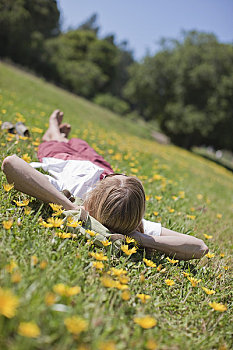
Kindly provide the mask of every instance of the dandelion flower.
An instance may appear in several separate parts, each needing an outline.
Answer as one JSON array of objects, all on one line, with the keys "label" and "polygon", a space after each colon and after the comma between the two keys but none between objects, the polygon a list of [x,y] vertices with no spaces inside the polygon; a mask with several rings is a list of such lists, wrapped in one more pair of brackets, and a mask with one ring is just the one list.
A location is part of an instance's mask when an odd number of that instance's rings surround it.
[{"label": "dandelion flower", "polygon": [[191,282],[192,286],[192,287],[196,287],[199,282],[201,282],[201,279],[197,280],[196,278],[192,277],[187,277],[190,282]]},{"label": "dandelion flower", "polygon": [[13,224],[13,220],[10,220],[6,221],[4,219],[3,223],[2,223],[4,228],[8,230],[9,229],[11,228]]},{"label": "dandelion flower", "polygon": [[81,226],[81,222],[79,222],[70,217],[69,217],[66,223],[66,226],[75,228],[79,226]]},{"label": "dandelion flower", "polygon": [[115,350],[116,348],[115,343],[112,341],[108,341],[100,343],[99,347],[97,348],[100,350]]},{"label": "dandelion flower", "polygon": [[73,334],[78,335],[84,331],[87,330],[88,326],[88,325],[87,321],[80,317],[76,316],[72,316],[72,317],[65,318],[64,323],[68,331]]},{"label": "dandelion flower", "polygon": [[176,283],[174,281],[170,279],[166,279],[165,282],[168,286],[172,286]]},{"label": "dandelion flower", "polygon": [[205,256],[210,259],[211,258],[212,258],[216,255],[213,253],[208,252]]},{"label": "dandelion flower", "polygon": [[50,228],[53,227],[53,224],[45,222],[46,221],[42,221],[41,223],[40,221],[40,225],[46,227],[46,228]]},{"label": "dandelion flower", "polygon": [[216,293],[215,292],[214,290],[207,289],[209,288],[202,287],[202,288],[207,295],[211,295]]},{"label": "dandelion flower", "polygon": [[159,201],[162,199],[162,196],[155,196],[155,198],[158,202]]},{"label": "dandelion flower", "polygon": [[221,303],[212,302],[212,304],[210,301],[209,306],[211,307],[216,311],[223,312],[227,310],[227,306]]},{"label": "dandelion flower", "polygon": [[38,258],[34,255],[32,256],[31,257],[31,262],[32,266],[35,266],[38,262]]},{"label": "dandelion flower", "polygon": [[125,254],[129,256],[130,255],[136,253],[137,250],[136,247],[134,247],[131,249],[128,248],[128,245],[123,245],[122,244],[121,249]]},{"label": "dandelion flower", "polygon": [[100,261],[96,261],[92,263],[92,266],[97,269],[101,269],[100,270],[104,268],[104,264]]},{"label": "dandelion flower", "polygon": [[112,244],[112,243],[107,240],[103,241],[100,242],[104,245],[102,246],[105,246],[106,247]]},{"label": "dandelion flower", "polygon": [[21,276],[20,272],[18,271],[17,271],[13,273],[11,277],[11,282],[14,283],[19,283],[20,282],[22,277]]},{"label": "dandelion flower", "polygon": [[157,323],[157,322],[153,317],[149,316],[144,316],[146,317],[136,317],[134,318],[134,322],[142,327],[142,328],[147,329],[153,328]]},{"label": "dandelion flower", "polygon": [[29,163],[31,160],[30,155],[29,157],[28,153],[27,153],[23,155],[22,158],[25,162]]},{"label": "dandelion flower", "polygon": [[223,269],[227,271],[230,267],[228,266],[223,266]]},{"label": "dandelion flower", "polygon": [[12,189],[14,188],[14,184],[3,184],[3,187],[6,192],[8,192]]},{"label": "dandelion flower", "polygon": [[224,253],[220,253],[220,257],[222,258],[226,256],[225,255]]},{"label": "dandelion flower", "polygon": [[32,322],[22,322],[19,324],[18,333],[19,335],[30,338],[37,338],[40,334],[40,330],[36,323]]},{"label": "dandelion flower", "polygon": [[110,269],[110,273],[111,273],[116,276],[119,276],[127,274],[127,271],[121,268],[119,269],[113,267]]},{"label": "dandelion flower", "polygon": [[87,233],[92,237],[93,237],[97,234],[93,231],[88,229],[87,231],[86,229],[86,233]]},{"label": "dandelion flower", "polygon": [[121,298],[126,301],[130,300],[130,296],[131,296],[129,291],[128,290],[124,290],[121,295]]},{"label": "dandelion flower", "polygon": [[155,211],[153,212],[154,216],[158,216],[159,214],[159,212]]},{"label": "dandelion flower", "polygon": [[30,214],[32,209],[28,206],[26,206],[25,205],[24,210],[25,215],[29,215]]},{"label": "dandelion flower", "polygon": [[170,259],[169,257],[165,258],[171,263],[174,264],[180,261],[178,260]]},{"label": "dandelion flower", "polygon": [[145,281],[145,275],[144,274],[140,274],[140,277],[139,278],[141,283],[144,283]]},{"label": "dandelion flower", "polygon": [[152,261],[148,259],[144,258],[143,259],[143,260],[148,267],[156,267],[156,264]]},{"label": "dandelion flower", "polygon": [[111,288],[115,288],[116,286],[116,281],[115,281],[111,278],[108,276],[104,276],[101,278],[101,282],[104,287]]},{"label": "dandelion flower", "polygon": [[129,277],[124,275],[120,275],[119,277],[118,275],[119,282],[123,284],[125,284],[129,283]]},{"label": "dandelion flower", "polygon": [[49,204],[53,211],[60,211],[58,210],[62,209],[62,205],[55,204],[53,203],[49,203]]},{"label": "dandelion flower", "polygon": [[54,293],[50,292],[48,292],[45,296],[45,304],[48,306],[50,306],[54,304],[56,299],[56,295]]},{"label": "dandelion flower", "polygon": [[159,264],[158,268],[157,266],[157,271],[160,272],[162,268],[162,264]]},{"label": "dandelion flower", "polygon": [[214,237],[211,235],[203,234],[206,239],[212,239]]},{"label": "dandelion flower", "polygon": [[67,286],[61,283],[57,284],[53,286],[53,291],[57,294],[63,296],[67,295],[66,294]]},{"label": "dandelion flower", "polygon": [[187,218],[191,220],[195,220],[196,216],[194,215],[188,215],[187,213],[186,218]]},{"label": "dandelion flower", "polygon": [[53,225],[53,227],[61,227],[62,223],[63,225],[63,220],[58,218],[50,217],[52,218],[48,218],[47,221],[48,223]]},{"label": "dandelion flower", "polygon": [[21,207],[26,206],[29,204],[29,199],[21,201],[12,200],[15,202],[17,206]]},{"label": "dandelion flower", "polygon": [[47,261],[43,260],[42,262],[41,260],[40,266],[39,264],[40,269],[44,270],[47,266],[48,262],[47,264]]},{"label": "dandelion flower", "polygon": [[96,252],[91,252],[90,255],[97,260],[102,261],[106,261],[108,260],[107,256],[106,256],[101,252],[97,253],[99,252],[94,253]]},{"label": "dandelion flower", "polygon": [[80,286],[75,286],[73,287],[67,287],[66,290],[66,296],[73,296],[78,294],[82,291],[81,290]]},{"label": "dandelion flower", "polygon": [[0,313],[8,318],[11,318],[15,316],[16,312],[16,310],[19,304],[19,300],[17,296],[16,296],[11,292],[12,291],[7,289],[5,290],[0,287]]},{"label": "dandelion flower", "polygon": [[146,349],[149,350],[156,350],[157,348],[157,343],[153,340],[155,339],[149,339],[146,344]]},{"label": "dandelion flower", "polygon": [[137,294],[136,297],[140,299],[142,303],[147,303],[145,302],[151,298],[151,296],[150,295],[144,294]]},{"label": "dandelion flower", "polygon": [[222,218],[222,214],[218,213],[217,215],[216,213],[216,218],[221,219]]}]

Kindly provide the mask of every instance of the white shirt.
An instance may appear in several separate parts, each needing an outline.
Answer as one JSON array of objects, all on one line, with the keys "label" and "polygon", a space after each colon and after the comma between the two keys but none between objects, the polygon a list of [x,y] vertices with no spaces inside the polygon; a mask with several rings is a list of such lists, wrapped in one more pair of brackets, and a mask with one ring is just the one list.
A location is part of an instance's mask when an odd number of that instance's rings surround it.
[{"label": "white shirt", "polygon": [[[41,168],[45,171],[51,175],[46,175],[51,183],[60,191],[65,189],[69,190],[72,195],[76,197],[85,198],[85,194],[92,190],[94,186],[100,179],[100,175],[103,173],[104,169],[103,169],[89,161],[83,160],[64,160],[56,158],[48,158],[42,158],[42,163],[38,162],[33,162],[29,164],[34,168]],[[161,236],[161,224],[153,222],[143,219],[142,221],[145,234],[152,236]]]}]

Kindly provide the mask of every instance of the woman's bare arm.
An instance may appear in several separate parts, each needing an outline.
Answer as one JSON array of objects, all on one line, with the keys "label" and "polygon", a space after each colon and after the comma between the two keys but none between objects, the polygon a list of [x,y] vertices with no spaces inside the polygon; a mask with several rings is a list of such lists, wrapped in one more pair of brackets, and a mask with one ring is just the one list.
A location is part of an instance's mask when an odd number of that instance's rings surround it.
[{"label": "woman's bare arm", "polygon": [[130,236],[137,240],[141,246],[146,247],[144,248],[154,249],[172,257],[174,257],[180,260],[200,259],[203,256],[208,253],[208,248],[202,240],[195,237],[179,233],[162,227],[161,236],[157,236],[153,237],[136,231],[131,234]]},{"label": "woman's bare arm", "polygon": [[42,174],[38,171],[33,168],[27,163],[16,155],[12,155],[5,158],[2,164],[2,169],[6,176],[9,183],[14,183],[15,189],[34,197],[45,202],[49,202],[58,204],[63,206],[66,210],[72,209],[76,209],[75,205],[71,202],[50,183],[45,175]]}]

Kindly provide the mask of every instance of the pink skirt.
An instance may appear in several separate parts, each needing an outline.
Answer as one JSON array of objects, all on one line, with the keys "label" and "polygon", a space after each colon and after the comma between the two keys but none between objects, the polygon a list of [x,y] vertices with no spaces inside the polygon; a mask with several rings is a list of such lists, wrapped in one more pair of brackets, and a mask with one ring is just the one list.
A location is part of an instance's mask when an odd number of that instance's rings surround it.
[{"label": "pink skirt", "polygon": [[113,173],[114,172],[109,163],[101,156],[91,147],[89,146],[87,142],[81,139],[75,138],[71,138],[68,142],[50,141],[45,141],[41,144],[39,146],[37,155],[40,162],[42,162],[42,158],[47,157],[52,157],[61,159],[66,160],[87,160],[104,169],[104,170],[101,176],[101,180],[105,175]]}]

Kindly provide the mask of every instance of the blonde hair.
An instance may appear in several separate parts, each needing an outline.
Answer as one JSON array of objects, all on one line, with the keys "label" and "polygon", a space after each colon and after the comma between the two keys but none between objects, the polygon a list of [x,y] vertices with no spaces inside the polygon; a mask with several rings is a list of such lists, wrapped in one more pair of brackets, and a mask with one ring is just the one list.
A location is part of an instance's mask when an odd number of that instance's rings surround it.
[{"label": "blonde hair", "polygon": [[90,215],[95,218],[112,232],[119,233],[127,235],[137,229],[143,232],[142,224],[141,221],[145,212],[145,194],[141,181],[135,177],[121,176],[112,176],[114,177],[109,177],[97,183],[96,187],[90,192],[88,194],[84,204],[85,209],[89,211]]}]

